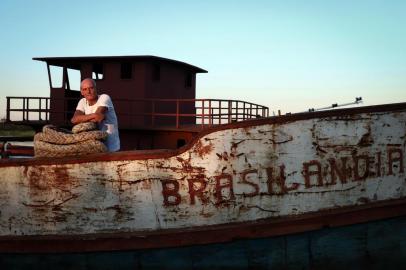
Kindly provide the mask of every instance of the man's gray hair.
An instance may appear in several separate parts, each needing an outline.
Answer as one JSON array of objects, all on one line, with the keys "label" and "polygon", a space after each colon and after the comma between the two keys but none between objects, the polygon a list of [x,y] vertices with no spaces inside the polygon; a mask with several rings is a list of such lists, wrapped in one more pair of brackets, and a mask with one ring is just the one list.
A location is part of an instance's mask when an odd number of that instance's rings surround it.
[{"label": "man's gray hair", "polygon": [[82,88],[82,83],[86,80],[90,80],[92,83],[94,88],[96,89],[96,81],[94,79],[90,78],[86,78],[81,81],[80,88]]}]

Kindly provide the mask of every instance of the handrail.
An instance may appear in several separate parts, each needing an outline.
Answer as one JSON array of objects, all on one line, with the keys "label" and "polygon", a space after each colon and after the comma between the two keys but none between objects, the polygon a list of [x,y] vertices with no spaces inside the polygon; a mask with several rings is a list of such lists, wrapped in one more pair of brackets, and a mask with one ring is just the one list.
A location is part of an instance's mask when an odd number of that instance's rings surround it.
[{"label": "handrail", "polygon": [[[10,113],[13,112],[22,112],[22,120],[25,121],[29,121],[30,116],[30,112],[38,112],[38,117],[37,121],[43,121],[48,122],[49,120],[49,114],[50,98],[48,97],[11,97],[9,96],[5,98],[7,98],[6,121],[11,121],[11,117]],[[21,108],[13,109],[11,103],[12,99],[18,100],[22,100],[22,110]],[[38,100],[37,108],[30,108],[30,100]],[[42,102],[45,101],[45,109]],[[45,114],[45,119],[42,118],[43,114]]]},{"label": "handrail", "polygon": [[[177,128],[187,124],[206,126],[242,121],[249,119],[269,116],[269,108],[258,104],[237,100],[215,99],[114,99],[115,108],[119,119],[126,117],[130,127],[140,126],[145,125],[154,127],[158,127],[164,125],[171,125]],[[52,102],[63,102],[59,108],[50,109],[50,105],[51,101],[49,97],[21,97],[7,96],[7,108],[6,121],[17,121],[11,119],[18,113],[22,113],[22,121],[27,123],[38,122],[50,123],[50,113],[57,115],[58,114],[63,116],[64,124],[70,124],[68,115],[73,115],[74,108],[68,106],[68,102],[78,101],[78,98],[53,99]],[[142,116],[142,120],[138,119],[136,124],[134,121]]]}]

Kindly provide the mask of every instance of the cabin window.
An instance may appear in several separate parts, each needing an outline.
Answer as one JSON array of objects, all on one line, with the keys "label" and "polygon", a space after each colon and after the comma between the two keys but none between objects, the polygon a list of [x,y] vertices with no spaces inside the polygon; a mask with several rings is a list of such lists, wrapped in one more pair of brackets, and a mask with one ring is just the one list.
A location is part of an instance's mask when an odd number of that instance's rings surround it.
[{"label": "cabin window", "polygon": [[154,64],[153,67],[152,76],[152,80],[155,81],[160,81],[161,69],[160,64]]},{"label": "cabin window", "polygon": [[188,73],[190,72],[186,73],[185,80],[185,87],[190,88],[188,87],[192,87],[192,82],[193,78],[192,73]]},{"label": "cabin window", "polygon": [[132,77],[132,63],[121,63],[121,79],[131,79]]},{"label": "cabin window", "polygon": [[80,70],[72,69],[67,69],[68,74],[69,90],[78,90],[79,92],[80,88],[81,78],[81,74]]},{"label": "cabin window", "polygon": [[51,84],[52,88],[60,88],[62,87],[63,75],[63,68],[58,66],[54,66],[50,65],[49,68],[51,80]]},{"label": "cabin window", "polygon": [[104,76],[103,69],[103,64],[95,63],[94,65],[93,63],[92,75],[92,79],[97,80],[102,80]]}]

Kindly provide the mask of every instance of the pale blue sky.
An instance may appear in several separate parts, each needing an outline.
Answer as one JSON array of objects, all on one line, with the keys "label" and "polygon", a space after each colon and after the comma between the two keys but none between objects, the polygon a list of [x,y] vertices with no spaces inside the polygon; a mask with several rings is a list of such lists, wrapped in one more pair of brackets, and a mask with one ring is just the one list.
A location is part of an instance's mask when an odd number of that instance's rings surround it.
[{"label": "pale blue sky", "polygon": [[240,99],[269,106],[271,111],[293,112],[352,101],[357,96],[362,96],[366,105],[406,101],[406,0],[360,0],[254,1],[189,0],[185,1],[112,1],[2,0],[0,6],[0,117],[5,116],[5,96],[49,96],[48,80],[45,63],[31,60],[35,57],[110,55],[154,55],[183,61],[210,71],[206,74],[199,74],[197,80],[197,98],[209,98]]}]

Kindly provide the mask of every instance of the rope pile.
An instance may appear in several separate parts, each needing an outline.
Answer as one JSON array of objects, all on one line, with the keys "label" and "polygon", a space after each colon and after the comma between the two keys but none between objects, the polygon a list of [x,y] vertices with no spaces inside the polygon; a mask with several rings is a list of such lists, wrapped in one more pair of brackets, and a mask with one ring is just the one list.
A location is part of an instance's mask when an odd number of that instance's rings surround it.
[{"label": "rope pile", "polygon": [[53,157],[76,156],[94,153],[98,153],[107,152],[107,148],[102,141],[107,137],[107,132],[96,130],[97,128],[96,124],[91,122],[86,122],[74,126],[71,131],[64,129],[58,128],[52,125],[44,125],[42,132],[38,133],[34,136],[34,147],[35,157]]}]

